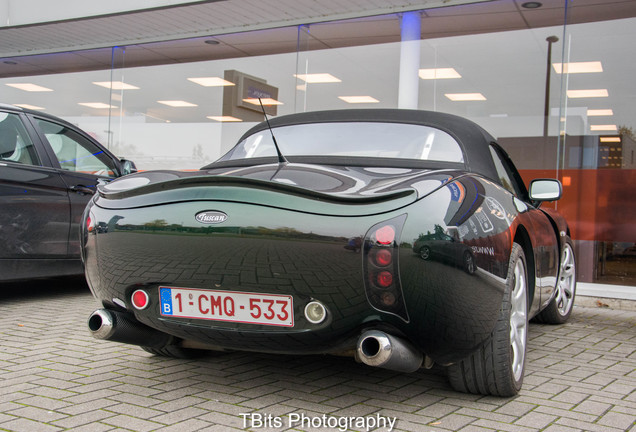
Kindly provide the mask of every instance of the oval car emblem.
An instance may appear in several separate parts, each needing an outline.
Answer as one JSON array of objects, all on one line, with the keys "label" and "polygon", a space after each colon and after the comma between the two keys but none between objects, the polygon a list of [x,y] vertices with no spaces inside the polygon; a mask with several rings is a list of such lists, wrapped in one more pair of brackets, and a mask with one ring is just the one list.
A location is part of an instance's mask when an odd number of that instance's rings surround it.
[{"label": "oval car emblem", "polygon": [[195,219],[199,222],[206,224],[218,224],[226,221],[229,217],[224,212],[218,211],[204,211],[196,214]]}]

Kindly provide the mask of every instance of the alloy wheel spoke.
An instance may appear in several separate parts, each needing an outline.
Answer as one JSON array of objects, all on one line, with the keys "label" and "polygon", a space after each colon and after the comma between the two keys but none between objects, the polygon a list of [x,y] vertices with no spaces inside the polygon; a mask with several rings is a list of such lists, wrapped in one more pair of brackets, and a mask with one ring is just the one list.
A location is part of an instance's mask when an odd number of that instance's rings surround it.
[{"label": "alloy wheel spoke", "polygon": [[560,275],[555,302],[556,302],[558,312],[563,315],[567,314],[571,308],[574,295],[575,284],[576,282],[574,257],[570,246],[568,245],[563,251]]},{"label": "alloy wheel spoke", "polygon": [[510,314],[510,336],[511,358],[511,368],[515,379],[519,380],[522,375],[525,353],[527,318],[527,307],[526,288],[525,269],[522,261],[519,260],[515,265],[514,272],[514,285],[511,293],[510,304],[511,309]]}]

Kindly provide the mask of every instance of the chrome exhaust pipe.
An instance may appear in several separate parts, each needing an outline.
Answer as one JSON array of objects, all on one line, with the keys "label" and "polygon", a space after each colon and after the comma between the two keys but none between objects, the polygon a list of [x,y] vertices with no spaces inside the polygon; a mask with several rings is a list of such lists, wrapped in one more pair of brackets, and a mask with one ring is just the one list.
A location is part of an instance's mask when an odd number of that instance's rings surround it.
[{"label": "chrome exhaust pipe", "polygon": [[94,338],[159,349],[165,347],[173,341],[173,336],[167,334],[130,319],[126,314],[115,311],[103,309],[98,309],[89,316],[88,323],[88,327],[91,334]]},{"label": "chrome exhaust pipe", "polygon": [[412,345],[408,342],[402,339],[378,330],[370,330],[363,333],[358,340],[356,353],[359,360],[368,365],[406,373],[415,372],[422,366],[423,360],[423,355]]}]

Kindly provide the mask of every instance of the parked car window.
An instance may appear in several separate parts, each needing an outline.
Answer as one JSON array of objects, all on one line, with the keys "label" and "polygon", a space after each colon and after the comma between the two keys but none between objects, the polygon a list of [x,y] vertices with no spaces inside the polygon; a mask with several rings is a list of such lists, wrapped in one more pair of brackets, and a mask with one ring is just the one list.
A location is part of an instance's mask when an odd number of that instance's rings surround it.
[{"label": "parked car window", "polygon": [[39,161],[33,144],[27,132],[18,115],[10,113],[6,113],[0,112],[0,160],[2,161],[33,165],[39,165]]},{"label": "parked car window", "polygon": [[[316,123],[277,127],[272,131],[284,156],[318,156],[392,158],[463,163],[464,159],[460,145],[447,133],[436,128],[426,126],[400,123],[372,122],[340,122],[336,123]],[[249,136],[220,160],[246,159],[276,155],[270,131],[264,130]]]},{"label": "parked car window", "polygon": [[117,171],[112,160],[99,148],[91,142],[74,131],[63,125],[41,119],[37,119],[38,124],[44,134],[57,158],[62,169],[69,171],[86,173],[106,177],[117,177]]}]

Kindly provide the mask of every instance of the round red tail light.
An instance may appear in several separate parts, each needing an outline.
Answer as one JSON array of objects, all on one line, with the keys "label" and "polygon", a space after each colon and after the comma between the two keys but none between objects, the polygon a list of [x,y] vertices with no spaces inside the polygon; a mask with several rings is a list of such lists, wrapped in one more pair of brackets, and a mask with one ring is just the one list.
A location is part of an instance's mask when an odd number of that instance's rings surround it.
[{"label": "round red tail light", "polygon": [[386,271],[383,271],[377,274],[377,283],[380,287],[384,288],[388,288],[392,284],[393,280],[393,276],[390,272]]},{"label": "round red tail light", "polygon": [[149,299],[148,295],[145,291],[141,290],[136,290],[132,295],[131,297],[132,303],[135,308],[139,310],[145,309],[149,304]]},{"label": "round red tail light", "polygon": [[392,263],[392,255],[389,249],[380,249],[376,251],[375,256],[375,261],[377,265],[381,267],[385,267]]},{"label": "round red tail light", "polygon": [[375,232],[375,237],[378,244],[385,245],[389,245],[393,243],[395,239],[395,230],[393,226],[387,225],[380,228]]}]

